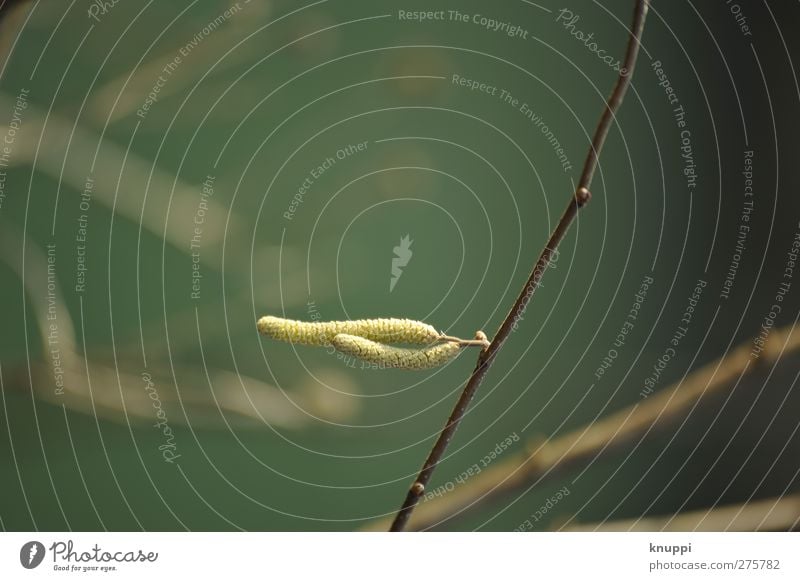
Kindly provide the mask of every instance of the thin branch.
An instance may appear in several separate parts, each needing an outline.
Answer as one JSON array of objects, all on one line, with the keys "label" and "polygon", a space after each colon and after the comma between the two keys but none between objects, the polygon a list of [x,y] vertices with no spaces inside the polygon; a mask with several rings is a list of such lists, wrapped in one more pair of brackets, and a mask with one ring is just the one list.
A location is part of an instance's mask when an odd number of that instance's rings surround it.
[{"label": "thin branch", "polygon": [[560,220],[539,257],[524,287],[488,347],[479,355],[477,363],[464,389],[422,468],[409,490],[405,499],[391,526],[390,531],[403,531],[412,512],[422,496],[435,468],[443,456],[459,424],[494,358],[531,300],[554,253],[580,209],[591,199],[589,188],[598,163],[599,156],[610,128],[611,123],[629,85],[640,46],[640,41],[650,0],[637,0],[623,67],[611,95],[606,104],[592,141],[577,188]]},{"label": "thin branch", "polygon": [[605,523],[586,524],[571,526],[563,530],[572,531],[639,531],[644,532],[727,531],[738,532],[761,531],[793,531],[800,517],[800,493],[786,496],[753,501],[742,504],[724,506],[710,509],[704,509],[680,514],[616,521]]},{"label": "thin branch", "polygon": [[[429,529],[464,513],[479,504],[485,507],[487,503],[535,483],[539,484],[584,467],[595,461],[601,454],[605,456],[626,450],[629,444],[657,431],[665,429],[694,409],[699,403],[713,397],[719,397],[737,383],[737,378],[769,367],[790,355],[800,352],[800,326],[773,330],[759,358],[755,363],[751,357],[753,340],[748,340],[722,358],[711,362],[692,372],[680,382],[667,387],[648,397],[590,424],[543,443],[529,446],[525,452],[515,455],[493,465],[447,494],[428,500],[415,512],[410,528],[417,530]],[[386,530],[387,518],[369,524],[367,530]]]}]

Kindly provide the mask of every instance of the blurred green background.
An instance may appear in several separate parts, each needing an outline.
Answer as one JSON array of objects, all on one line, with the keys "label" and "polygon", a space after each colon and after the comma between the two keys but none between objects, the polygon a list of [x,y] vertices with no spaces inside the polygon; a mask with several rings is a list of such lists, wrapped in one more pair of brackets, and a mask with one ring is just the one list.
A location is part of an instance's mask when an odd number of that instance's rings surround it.
[{"label": "blurred green background", "polygon": [[[363,369],[320,348],[281,344],[259,338],[253,321],[266,313],[306,320],[394,316],[421,319],[455,336],[496,331],[567,202],[616,73],[590,47],[622,58],[633,3],[574,2],[568,7],[519,1],[422,3],[321,1],[315,2],[120,2],[103,10],[87,2],[6,6],[1,37],[0,129],[15,128],[0,212],[2,234],[0,370],[2,379],[0,524],[6,530],[351,530],[396,510],[474,364],[474,352],[432,372]],[[663,388],[756,334],[771,307],[800,218],[797,172],[797,40],[790,31],[798,6],[745,5],[747,36],[727,5],[656,2],[648,18],[638,70],[603,153],[590,204],[580,215],[531,305],[492,368],[430,485],[448,484],[512,433],[520,438],[506,454],[522,452],[525,443],[562,434],[635,402],[680,321],[698,279],[708,282],[691,324],[655,389]],[[571,491],[537,527],[664,514],[787,494],[798,487],[797,356],[748,378],[728,396],[706,402],[688,418],[587,469],[476,509],[444,529],[513,530],[564,485]],[[750,229],[729,299],[719,297],[736,245],[743,207],[745,151],[753,151],[754,206]],[[675,113],[652,66],[659,60],[686,115],[697,185],[688,187]],[[628,341],[600,380],[595,376],[646,277],[654,278]],[[390,292],[393,249],[409,235],[413,254]],[[793,324],[800,312],[797,288],[791,288],[775,325]],[[515,37],[484,27],[476,14],[522,28]],[[444,20],[410,21],[399,11],[442,10]],[[454,74],[498,89],[481,91],[453,83]],[[551,130],[550,135],[524,115],[523,102]],[[63,375],[63,393],[56,384],[53,348]],[[85,287],[76,289],[85,245]],[[50,324],[56,325],[57,342],[45,345]],[[49,282],[47,244],[55,248]],[[467,22],[449,18],[453,9],[469,16]]]}]

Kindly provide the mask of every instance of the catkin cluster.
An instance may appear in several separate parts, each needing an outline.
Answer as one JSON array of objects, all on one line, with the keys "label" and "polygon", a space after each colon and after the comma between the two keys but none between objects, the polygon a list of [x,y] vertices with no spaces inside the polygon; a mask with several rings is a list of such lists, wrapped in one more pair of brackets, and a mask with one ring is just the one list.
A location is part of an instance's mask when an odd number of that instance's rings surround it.
[{"label": "catkin cluster", "polygon": [[[441,334],[433,327],[422,322],[408,319],[388,318],[322,322],[305,322],[265,315],[256,322],[260,333],[274,339],[292,343],[321,346],[332,346],[341,353],[384,367],[411,369],[427,369],[441,365],[453,359],[465,345],[480,345],[486,348],[488,342],[484,333],[478,332],[475,340],[467,341]],[[389,345],[391,343],[422,345],[418,348],[406,348]]]}]

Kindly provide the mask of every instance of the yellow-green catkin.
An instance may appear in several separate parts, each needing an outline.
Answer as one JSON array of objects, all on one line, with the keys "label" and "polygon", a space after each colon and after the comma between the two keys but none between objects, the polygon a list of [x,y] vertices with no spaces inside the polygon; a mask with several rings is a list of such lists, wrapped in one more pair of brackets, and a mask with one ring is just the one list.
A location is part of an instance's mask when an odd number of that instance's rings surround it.
[{"label": "yellow-green catkin", "polygon": [[400,348],[387,345],[358,336],[347,334],[336,334],[332,341],[333,347],[342,353],[352,356],[381,367],[386,367],[408,369],[427,369],[442,365],[453,359],[459,352],[462,346],[454,342],[447,342],[423,348]]},{"label": "yellow-green catkin", "polygon": [[308,345],[330,345],[336,335],[343,334],[358,336],[373,341],[385,343],[405,343],[427,345],[436,342],[441,336],[435,328],[422,322],[408,319],[386,318],[322,322],[306,322],[270,316],[264,316],[258,320],[257,325],[259,333],[277,340]]}]

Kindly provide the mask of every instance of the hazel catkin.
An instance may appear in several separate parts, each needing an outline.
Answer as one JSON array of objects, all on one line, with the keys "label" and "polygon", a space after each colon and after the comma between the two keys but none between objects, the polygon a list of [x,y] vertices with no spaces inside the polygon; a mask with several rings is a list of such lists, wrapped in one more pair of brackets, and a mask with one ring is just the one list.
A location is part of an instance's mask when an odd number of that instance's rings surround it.
[{"label": "hazel catkin", "polygon": [[257,326],[259,332],[274,339],[294,343],[309,345],[330,345],[334,337],[338,334],[354,335],[370,340],[383,343],[405,343],[425,345],[434,343],[441,338],[440,333],[432,326],[421,322],[409,319],[385,318],[321,322],[306,322],[270,316],[265,316],[258,319]]},{"label": "hazel catkin", "polygon": [[358,336],[341,333],[334,336],[332,342],[333,347],[340,352],[383,367],[410,369],[427,369],[442,365],[453,359],[460,351],[463,345],[453,342],[447,342],[421,348],[403,348],[387,345]]}]

